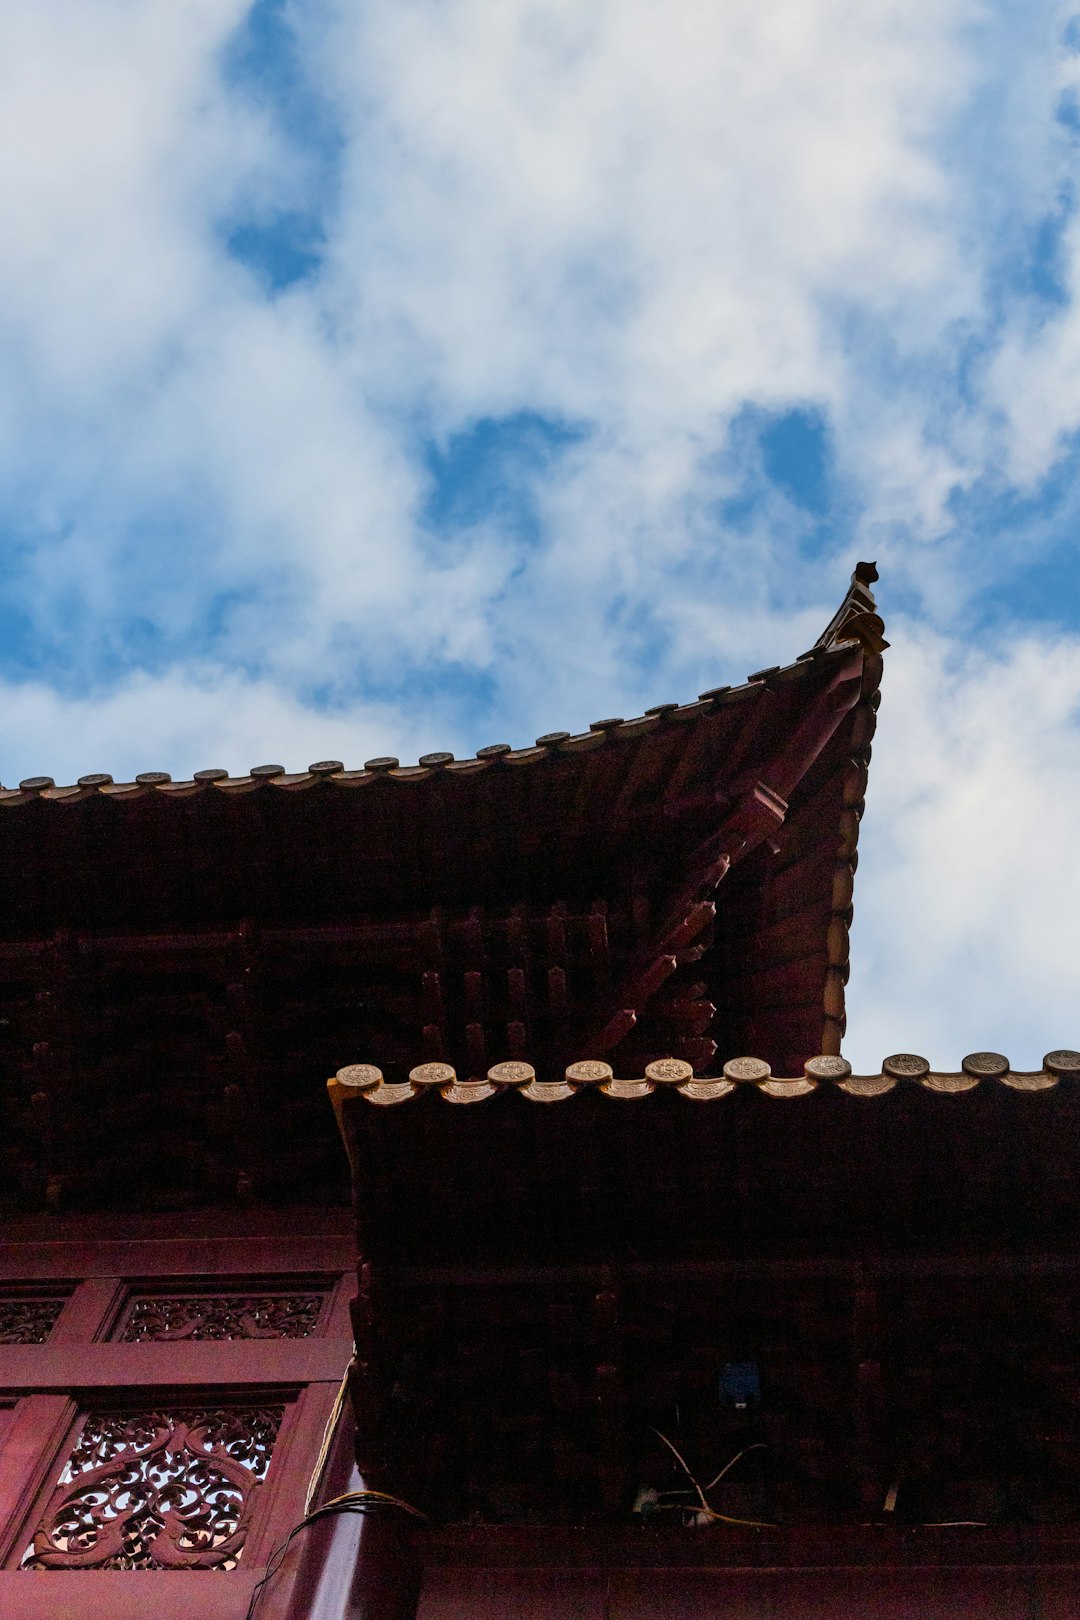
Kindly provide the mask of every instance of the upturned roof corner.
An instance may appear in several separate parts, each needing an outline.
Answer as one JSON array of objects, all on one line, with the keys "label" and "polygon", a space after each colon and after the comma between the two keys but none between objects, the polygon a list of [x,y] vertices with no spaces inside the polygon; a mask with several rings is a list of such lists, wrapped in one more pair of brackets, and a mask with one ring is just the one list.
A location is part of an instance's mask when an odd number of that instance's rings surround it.
[{"label": "upturned roof corner", "polygon": [[844,641],[857,640],[869,654],[881,654],[890,645],[884,637],[884,623],[877,610],[876,600],[871,587],[880,577],[875,562],[860,561],[856,564],[848,590],[839,608],[816,643],[818,647],[830,648]]}]

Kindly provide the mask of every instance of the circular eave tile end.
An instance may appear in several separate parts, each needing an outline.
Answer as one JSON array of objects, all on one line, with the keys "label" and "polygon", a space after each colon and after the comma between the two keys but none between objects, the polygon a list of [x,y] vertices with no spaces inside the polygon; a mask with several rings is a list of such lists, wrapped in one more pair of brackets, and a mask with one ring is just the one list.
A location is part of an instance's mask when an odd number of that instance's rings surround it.
[{"label": "circular eave tile end", "polygon": [[707,690],[699,694],[699,701],[704,702],[710,702],[724,698],[728,694],[732,691],[733,687],[730,684]]},{"label": "circular eave tile end", "polygon": [[374,1065],[364,1064],[352,1064],[339,1069],[336,1074],[337,1082],[351,1089],[364,1090],[380,1084],[383,1080],[382,1071]]},{"label": "circular eave tile end", "polygon": [[930,1072],[930,1065],[928,1060],[919,1055],[907,1053],[892,1054],[884,1060],[882,1066],[883,1073],[894,1079],[920,1079]]},{"label": "circular eave tile end", "polygon": [[82,789],[95,789],[113,784],[113,778],[110,774],[102,773],[94,773],[79,778],[77,782],[78,787]]},{"label": "circular eave tile end", "polygon": [[21,791],[29,793],[41,793],[55,786],[54,778],[45,776],[36,776],[21,780],[19,786]]},{"label": "circular eave tile end", "polygon": [[327,760],[313,763],[308,766],[308,773],[315,776],[326,777],[335,775],[344,771],[344,762]]},{"label": "circular eave tile end", "polygon": [[571,734],[565,730],[542,735],[536,739],[536,746],[548,749],[553,749],[570,740]]},{"label": "circular eave tile end", "polygon": [[529,1084],[536,1078],[533,1066],[523,1061],[508,1061],[493,1065],[487,1072],[488,1081],[496,1085],[520,1086]]},{"label": "circular eave tile end", "polygon": [[964,1074],[982,1079],[998,1079],[1010,1072],[1010,1062],[1004,1055],[992,1052],[978,1052],[965,1056],[962,1060],[961,1067]]},{"label": "circular eave tile end", "polygon": [[368,760],[364,764],[364,770],[376,773],[386,773],[398,769],[400,762],[396,757],[386,756],[379,756]]},{"label": "circular eave tile end", "polygon": [[677,711],[680,706],[677,702],[667,702],[647,708],[644,712],[647,717],[663,717],[673,712]]},{"label": "circular eave tile end", "polygon": [[804,1075],[815,1080],[830,1080],[836,1082],[846,1079],[851,1075],[851,1064],[845,1059],[839,1056],[822,1055],[809,1059],[804,1065]]},{"label": "circular eave tile end", "polygon": [[477,750],[476,755],[477,760],[492,760],[504,757],[512,751],[510,744],[502,743],[496,743]]},{"label": "circular eave tile end", "polygon": [[285,766],[276,764],[264,764],[251,768],[248,774],[252,778],[258,780],[269,780],[286,774]]},{"label": "circular eave tile end", "polygon": [[568,1082],[579,1084],[603,1084],[612,1079],[613,1071],[612,1066],[601,1060],[582,1060],[569,1065],[564,1072]]},{"label": "circular eave tile end", "polygon": [[623,717],[612,717],[591,722],[589,726],[590,733],[604,733],[616,730],[625,724]]},{"label": "circular eave tile end", "polygon": [[652,1082],[660,1084],[682,1084],[693,1079],[693,1068],[688,1062],[674,1058],[665,1058],[649,1063],[645,1069],[645,1077]]},{"label": "circular eave tile end", "polygon": [[454,754],[446,752],[435,752],[420,756],[418,763],[422,768],[442,768],[453,762]]},{"label": "circular eave tile end", "polygon": [[138,785],[152,787],[167,784],[172,781],[171,774],[164,772],[146,772],[136,776],[135,780]]},{"label": "circular eave tile end", "polygon": [[193,780],[202,783],[211,783],[223,780],[227,780],[229,775],[228,771],[222,768],[207,768],[194,773]]},{"label": "circular eave tile end", "polygon": [[1080,1075],[1080,1052],[1066,1049],[1059,1049],[1047,1054],[1043,1061],[1043,1067],[1049,1073],[1060,1076],[1067,1075]]},{"label": "circular eave tile end", "polygon": [[730,1081],[740,1083],[759,1083],[771,1077],[771,1066],[762,1060],[751,1057],[737,1057],[726,1062],[723,1067],[723,1076]]},{"label": "circular eave tile end", "polygon": [[457,1078],[455,1069],[450,1065],[442,1062],[430,1062],[415,1067],[410,1071],[409,1079],[412,1084],[423,1086],[441,1086],[454,1084]]}]

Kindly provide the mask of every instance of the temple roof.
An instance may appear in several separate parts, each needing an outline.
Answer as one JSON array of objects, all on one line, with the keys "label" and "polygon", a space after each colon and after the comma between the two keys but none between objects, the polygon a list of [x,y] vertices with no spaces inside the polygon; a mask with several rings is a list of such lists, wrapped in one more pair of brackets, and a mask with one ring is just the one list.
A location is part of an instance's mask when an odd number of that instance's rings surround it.
[{"label": "temple roof", "polygon": [[[763,1059],[734,1057],[706,1079],[667,1059],[634,1071],[584,1059],[564,1076],[523,1063],[494,1065],[486,1077],[450,1077],[429,1063],[403,1081],[381,1078],[373,1065],[351,1065],[329,1083],[352,1168],[360,1272],[352,1390],[361,1471],[446,1520],[505,1519],[575,1523],[628,1516],[638,1485],[658,1476],[652,1436],[677,1433],[696,1455],[727,1457],[764,1438],[793,1479],[792,1515],[807,1512],[808,1477],[842,1479],[854,1424],[831,1404],[862,1389],[867,1323],[890,1311],[905,1377],[918,1364],[913,1391],[933,1389],[966,1332],[987,1335],[1006,1385],[1026,1395],[1040,1354],[1059,1380],[1061,1360],[1047,1355],[1080,1233],[1076,1145],[1080,1138],[1080,1052],[1056,1050],[1035,1073],[1017,1073],[1000,1053],[971,1053],[956,1072],[936,1070],[918,1054],[893,1054],[876,1074],[853,1075],[842,1058],[808,1058],[801,1074],[772,1074]],[[717,1442],[725,1368],[755,1366],[777,1427]],[[1034,1348],[1001,1353],[1002,1303],[1030,1328]],[[887,1433],[904,1433],[913,1418],[890,1399]],[[961,1330],[955,1305],[967,1293],[981,1304]],[[822,1516],[859,1511],[842,1492]],[[1049,1305],[1036,1306],[1035,1279],[1048,1280]],[[951,1467],[955,1427],[940,1425]],[[969,1389],[955,1406],[976,1412]]]},{"label": "temple roof", "polygon": [[360,1253],[396,1267],[681,1263],[757,1257],[948,1251],[955,1246],[1040,1241],[1050,1250],[1075,1244],[1078,1217],[1075,1164],[1080,1105],[1080,1052],[1059,1049],[1035,1072],[1017,1072],[1000,1053],[972,1053],[957,1072],[934,1070],[922,1056],[895,1053],[877,1074],[854,1075],[844,1060],[826,1056],[808,1060],[801,1076],[774,1076],[762,1059],[734,1058],[713,1078],[693,1076],[671,1059],[605,1078],[595,1061],[570,1066],[568,1078],[527,1077],[528,1064],[494,1066],[489,1079],[449,1079],[426,1064],[408,1082],[388,1082],[369,1066],[348,1067],[328,1085],[352,1169]]},{"label": "temple roof", "polygon": [[805,665],[852,641],[877,654],[888,645],[870,586],[878,578],[875,564],[859,563],[840,608],[814,646],[791,665],[766,668],[749,675],[742,685],[717,687],[701,694],[695,703],[659,703],[635,719],[607,718],[592,722],[588,730],[578,735],[559,730],[539,737],[533,746],[514,748],[502,742],[478,749],[476,757],[458,760],[448,751],[423,755],[415,766],[402,766],[397,757],[381,756],[367,760],[361,769],[347,768],[341,761],[314,761],[305,772],[291,773],[278,764],[255,765],[246,775],[231,777],[225,769],[209,768],[195,772],[193,778],[174,781],[167,771],[146,771],[130,782],[116,782],[108,773],[90,773],[69,785],[57,785],[49,775],[25,777],[16,789],[0,786],[0,806],[15,810],[39,799],[50,804],[73,806],[94,798],[126,802],[153,797],[170,801],[204,795],[210,790],[232,796],[268,787],[287,792],[305,791],[325,781],[341,788],[360,788],[382,778],[420,785],[439,775],[474,776],[497,763],[521,766],[551,757],[593,753],[604,741],[633,742],[656,731],[661,723],[694,721],[704,713],[739,706],[762,688],[772,690],[806,675]]},{"label": "temple roof", "polygon": [[[10,1170],[58,1199],[140,1201],[184,1202],[239,1187],[244,1195],[309,1197],[337,1175],[332,1119],[318,1095],[320,1078],[351,1060],[371,1058],[398,1084],[420,1062],[448,1062],[470,1077],[528,1057],[547,1073],[577,1059],[608,1060],[625,1073],[669,1057],[708,1077],[740,1052],[757,1051],[782,1074],[840,1048],[857,838],[885,643],[871,592],[873,565],[859,565],[843,603],[817,644],[793,663],[628,720],[602,719],[578,736],[552,732],[525,749],[495,744],[466,761],[432,753],[411,767],[380,758],[355,771],[329,760],[296,775],[267,764],[237,778],[206,770],[181,783],[153,771],[124,784],[97,774],[65,788],[39,777],[0,793],[0,1097]],[[169,1130],[160,1118],[162,1092],[177,1100]],[[90,1103],[96,1126],[73,1123]]]}]

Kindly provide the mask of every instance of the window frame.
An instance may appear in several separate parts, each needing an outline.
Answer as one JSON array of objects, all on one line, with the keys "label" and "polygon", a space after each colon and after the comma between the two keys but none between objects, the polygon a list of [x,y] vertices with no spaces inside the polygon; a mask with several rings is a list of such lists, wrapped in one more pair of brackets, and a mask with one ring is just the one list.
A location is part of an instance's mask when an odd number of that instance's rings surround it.
[{"label": "window frame", "polygon": [[[45,1344],[0,1346],[0,1402],[13,1409],[0,1442],[0,1613],[18,1613],[21,1620],[86,1620],[87,1615],[132,1620],[154,1613],[168,1620],[241,1620],[271,1551],[302,1515],[311,1475],[353,1350],[348,1304],[355,1285],[353,1246],[344,1235],[164,1238],[78,1242],[0,1244],[0,1278],[22,1293],[27,1284],[49,1289],[78,1277]],[[205,1400],[226,1404],[272,1401],[285,1403],[285,1414],[237,1569],[189,1571],[19,1570],[18,1563],[56,1484],[68,1448],[88,1407]],[[327,1289],[327,1297],[314,1333],[304,1338],[126,1342],[108,1336],[118,1328],[132,1293],[160,1292],[264,1293],[292,1288],[298,1280]],[[297,1575],[291,1559],[260,1600],[260,1620],[287,1613]]]}]

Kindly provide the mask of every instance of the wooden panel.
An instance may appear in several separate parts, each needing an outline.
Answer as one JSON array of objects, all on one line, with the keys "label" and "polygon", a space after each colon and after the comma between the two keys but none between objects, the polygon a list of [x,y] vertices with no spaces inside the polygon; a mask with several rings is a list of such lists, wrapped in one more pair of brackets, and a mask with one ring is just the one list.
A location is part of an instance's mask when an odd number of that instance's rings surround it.
[{"label": "wooden panel", "polygon": [[270,1237],[242,1237],[216,1239],[193,1237],[127,1242],[116,1241],[0,1243],[0,1280],[22,1280],[152,1276],[194,1277],[231,1274],[340,1273],[354,1265],[355,1247],[351,1236],[332,1234]]},{"label": "wooden panel", "polygon": [[[0,1451],[0,1569],[11,1553],[13,1540],[23,1525],[35,1496],[53,1468],[56,1454],[76,1415],[76,1403],[66,1396],[43,1395],[19,1400]],[[21,1612],[16,1606],[6,1607],[0,1601],[0,1615],[15,1615]]]},{"label": "wooden panel", "polygon": [[[243,1620],[254,1583],[260,1578],[272,1550],[302,1516],[310,1472],[335,1401],[336,1389],[327,1385],[308,1388],[287,1409],[239,1568],[233,1571],[59,1571],[0,1571],[0,1615],[26,1620],[143,1620],[150,1614],[158,1620]],[[296,1609],[296,1585],[302,1566],[292,1558],[260,1601],[259,1620],[277,1620]],[[32,1514],[34,1492],[27,1483],[13,1503],[8,1554],[18,1553],[17,1539]],[[75,1412],[74,1402],[63,1402],[63,1412],[39,1412],[38,1432],[44,1419],[57,1416],[45,1480],[56,1465],[56,1449]],[[10,1457],[4,1451],[0,1491],[8,1486],[6,1468]],[[44,1397],[23,1406],[55,1404],[54,1398]],[[41,1466],[34,1467],[40,1485]]]},{"label": "wooden panel", "polygon": [[[9,1571],[0,1574],[0,1614],[28,1618],[66,1614],[120,1620],[151,1613],[193,1620],[243,1620],[252,1586],[274,1547],[302,1515],[309,1479],[352,1347],[348,1319],[353,1244],[340,1232],[303,1231],[299,1232],[250,1236],[234,1218],[235,1235],[220,1238],[155,1236],[141,1242],[102,1241],[6,1244],[0,1248],[0,1273],[35,1280],[87,1278],[75,1286],[50,1341],[41,1345],[0,1346],[0,1389],[37,1391],[17,1400],[0,1455],[0,1523],[7,1536],[0,1557],[17,1562],[22,1550],[17,1542],[49,1493],[78,1404],[72,1393],[107,1391],[109,1399],[140,1398],[150,1390],[210,1389],[227,1400],[257,1386],[300,1390],[287,1408],[239,1570],[232,1572]],[[130,1282],[169,1289],[206,1280],[210,1291],[264,1292],[307,1276],[327,1295],[316,1334],[309,1338],[121,1343],[105,1340]],[[295,1571],[287,1566],[260,1610],[260,1620],[285,1614],[295,1582]]]},{"label": "wooden panel", "polygon": [[9,1390],[240,1385],[258,1384],[297,1385],[313,1382],[340,1382],[351,1355],[352,1340],[311,1339],[301,1340],[250,1340],[222,1342],[59,1344],[48,1346],[0,1346],[0,1388]]},{"label": "wooden panel", "polygon": [[[507,1620],[508,1615],[517,1620],[612,1620],[606,1599],[607,1580],[601,1571],[557,1570],[434,1569],[426,1571],[416,1620]],[[693,1620],[703,1620],[703,1612],[699,1610]]]},{"label": "wooden panel", "polygon": [[82,1283],[73,1291],[49,1340],[50,1347],[65,1343],[85,1343],[103,1336],[105,1326],[119,1304],[124,1291],[123,1285],[117,1277],[101,1277]]},{"label": "wooden panel", "polygon": [[[604,1620],[697,1620],[720,1615],[725,1620],[842,1620],[1074,1620],[1080,1606],[1080,1571],[891,1568],[883,1570],[668,1572],[621,1573],[612,1578]],[[564,1609],[556,1596],[542,1612],[547,1620],[562,1620]],[[444,1610],[445,1620],[474,1611],[448,1608]]]},{"label": "wooden panel", "polygon": [[763,1571],[622,1571],[449,1569],[435,1569],[425,1574],[417,1620],[585,1620],[801,1620],[968,1620],[1074,1620],[1080,1604],[1080,1572],[1074,1570],[922,1569]]},{"label": "wooden panel", "polygon": [[[206,1572],[189,1576],[170,1571],[122,1571],[46,1572],[0,1571],[0,1614],[16,1620],[147,1620],[151,1615],[156,1620],[243,1620],[258,1571],[230,1572]],[[271,1620],[273,1609],[260,1605],[258,1620]]]}]

